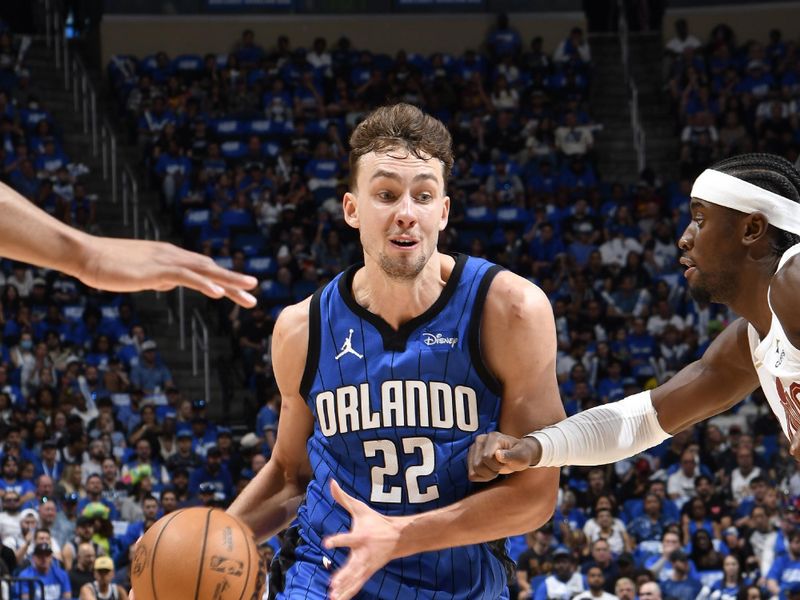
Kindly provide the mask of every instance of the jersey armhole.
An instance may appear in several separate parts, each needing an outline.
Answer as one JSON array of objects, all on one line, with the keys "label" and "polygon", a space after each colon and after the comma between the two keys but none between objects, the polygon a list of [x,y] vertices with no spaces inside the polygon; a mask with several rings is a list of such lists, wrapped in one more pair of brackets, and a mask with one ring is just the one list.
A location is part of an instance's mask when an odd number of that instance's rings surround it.
[{"label": "jersey armhole", "polygon": [[479,377],[491,392],[499,396],[503,390],[499,382],[490,371],[483,360],[480,344],[480,334],[483,310],[490,285],[497,274],[505,269],[499,265],[493,265],[484,274],[478,287],[474,301],[470,320],[468,336],[468,344],[471,361]]},{"label": "jersey armhole", "polygon": [[321,310],[320,308],[321,296],[324,287],[320,287],[315,292],[312,297],[309,307],[309,319],[308,344],[306,362],[300,387],[300,393],[303,398],[306,399],[314,380],[318,368],[319,362],[321,338]]}]

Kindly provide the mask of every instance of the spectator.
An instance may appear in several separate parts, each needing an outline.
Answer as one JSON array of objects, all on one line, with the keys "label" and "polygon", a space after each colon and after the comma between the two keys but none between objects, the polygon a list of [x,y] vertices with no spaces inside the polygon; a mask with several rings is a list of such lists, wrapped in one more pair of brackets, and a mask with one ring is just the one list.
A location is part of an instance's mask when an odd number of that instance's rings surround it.
[{"label": "spectator", "polygon": [[734,500],[738,505],[749,493],[750,483],[754,478],[761,476],[761,468],[755,465],[752,447],[748,446],[742,446],[736,449],[736,467],[731,474],[731,493]]},{"label": "spectator", "polygon": [[699,579],[692,575],[690,568],[689,559],[685,552],[681,550],[674,550],[669,557],[673,567],[673,571],[670,579],[662,580],[661,585],[665,597],[677,600],[696,600],[703,587]]},{"label": "spectator", "polygon": [[195,452],[193,448],[193,440],[192,431],[187,429],[182,429],[176,435],[176,452],[168,458],[166,465],[170,472],[174,473],[177,469],[183,469],[191,472],[200,465],[200,459]]},{"label": "spectator", "polygon": [[152,455],[152,445],[148,439],[142,438],[136,444],[134,458],[123,466],[121,477],[124,482],[135,484],[145,477],[151,478],[156,485],[162,486],[169,484],[169,474],[164,466]]},{"label": "spectator", "polygon": [[661,589],[658,583],[653,581],[649,581],[642,584],[639,589],[639,600],[661,600],[662,596]]},{"label": "spectator", "polygon": [[83,585],[94,580],[94,563],[96,559],[95,548],[91,543],[82,543],[78,545],[76,558],[73,567],[69,572],[70,589],[80,590]]},{"label": "spectator", "polygon": [[628,532],[633,538],[635,542],[650,541],[657,541],[661,540],[665,529],[667,525],[667,521],[663,514],[661,499],[655,494],[651,493],[647,493],[644,498],[644,514],[634,518],[628,527]]},{"label": "spectator", "polygon": [[20,495],[15,491],[9,491],[2,497],[2,511],[0,511],[0,534],[4,544],[7,537],[18,537],[21,535],[20,524],[23,516],[20,510]]},{"label": "spectator", "polygon": [[[680,542],[680,538],[677,531],[669,529],[662,535],[662,547],[660,556],[654,556],[647,559],[644,564],[645,568],[652,572],[658,581],[662,582],[671,578],[674,568],[671,557],[675,551],[679,550],[681,546]],[[689,569],[693,576],[697,573],[693,563],[689,562]]]},{"label": "spectator", "polygon": [[127,600],[128,596],[126,588],[114,582],[115,573],[114,562],[109,556],[101,556],[96,559],[94,563],[94,573],[92,581],[84,584],[80,589],[79,600],[98,600],[102,598],[112,600]]},{"label": "spectator", "polygon": [[216,496],[218,500],[230,500],[233,489],[233,482],[230,474],[226,466],[222,464],[222,458],[221,453],[217,447],[213,445],[206,454],[206,464],[193,471],[190,477],[189,490],[193,494],[198,492],[201,484],[205,483],[213,485]]},{"label": "spectator", "polygon": [[128,524],[125,534],[121,537],[120,541],[126,546],[133,545],[144,532],[145,523],[149,520],[156,521],[159,516],[160,507],[157,499],[151,495],[145,495],[141,502],[141,508],[142,518]]},{"label": "spectator", "polygon": [[751,532],[747,539],[758,562],[759,568],[762,575],[769,573],[775,559],[775,543],[777,539],[777,532],[770,524],[763,506],[755,506],[751,511],[749,528]]},{"label": "spectator", "polygon": [[586,590],[583,578],[576,568],[575,560],[571,552],[563,546],[556,549],[553,554],[554,566],[554,573],[545,577],[535,593],[534,600],[549,600],[553,599],[566,600]]},{"label": "spectator", "polygon": [[610,508],[598,508],[596,511],[596,516],[588,521],[584,526],[583,530],[589,542],[592,543],[600,539],[606,540],[612,552],[616,554],[632,550],[632,545],[625,526],[621,519],[613,517],[612,513]]},{"label": "spectator", "polygon": [[619,600],[636,600],[636,589],[633,581],[627,577],[620,577],[616,582],[614,588],[614,593]]},{"label": "spectator", "polygon": [[675,21],[675,36],[668,41],[665,48],[667,54],[673,57],[677,57],[683,55],[687,48],[693,50],[701,48],[701,42],[697,37],[689,33],[689,29],[686,20],[681,18]]},{"label": "spectator", "polygon": [[767,572],[766,577],[766,585],[768,592],[774,596],[779,596],[782,600],[789,597],[787,593],[789,587],[798,582],[798,573],[800,573],[800,531],[794,530],[789,536],[789,542],[786,554],[781,555],[776,558]]},{"label": "spectator", "polygon": [[616,596],[604,590],[607,582],[602,569],[598,566],[590,566],[586,573],[587,583],[589,589],[573,597],[574,600],[591,600],[596,598],[603,600],[617,600]]},{"label": "spectator", "polygon": [[681,453],[679,469],[669,476],[667,486],[667,492],[670,498],[681,504],[688,500],[693,494],[695,490],[695,478],[699,475],[698,460],[694,451],[690,449],[686,449]]},{"label": "spectator", "polygon": [[520,598],[532,598],[536,590],[530,585],[533,579],[550,571],[553,565],[553,550],[551,546],[552,538],[552,526],[547,524],[541,528],[525,535],[526,544],[527,548],[517,557],[516,578]]},{"label": "spectator", "polygon": [[570,32],[569,36],[560,42],[553,55],[554,62],[562,65],[570,62],[579,64],[588,65],[591,61],[591,52],[588,42],[584,37],[583,30],[579,27],[573,27]]},{"label": "spectator", "polygon": [[44,597],[42,597],[38,587],[34,586],[29,587],[23,583],[18,584],[17,594],[21,600],[69,600],[72,596],[69,578],[66,572],[53,561],[52,550],[48,544],[39,544],[34,549],[32,559],[32,565],[18,573],[20,578],[38,579],[44,586]]},{"label": "spectator", "polygon": [[738,598],[741,591],[744,591],[744,584],[739,562],[737,558],[731,554],[723,558],[723,578],[713,583],[710,588],[709,600],[723,600],[729,598]]},{"label": "spectator", "polygon": [[603,583],[601,587],[607,590],[613,590],[614,584],[618,577],[619,573],[619,568],[613,559],[611,547],[607,539],[600,537],[591,543],[591,557],[588,561],[584,561],[581,567],[581,571],[586,575],[589,582],[590,591],[594,593],[589,576],[590,570],[596,568],[600,570],[603,577]]},{"label": "spectator", "polygon": [[565,116],[564,125],[557,127],[555,131],[555,143],[556,147],[561,154],[566,157],[585,156],[592,150],[594,143],[593,136],[590,129],[584,126],[579,125],[575,113],[569,113]]},{"label": "spectator", "polygon": [[135,386],[143,390],[146,394],[151,394],[158,391],[163,390],[174,385],[171,374],[168,368],[159,362],[156,354],[157,346],[156,342],[150,340],[143,342],[141,348],[142,352],[140,362],[131,369],[131,383]]}]

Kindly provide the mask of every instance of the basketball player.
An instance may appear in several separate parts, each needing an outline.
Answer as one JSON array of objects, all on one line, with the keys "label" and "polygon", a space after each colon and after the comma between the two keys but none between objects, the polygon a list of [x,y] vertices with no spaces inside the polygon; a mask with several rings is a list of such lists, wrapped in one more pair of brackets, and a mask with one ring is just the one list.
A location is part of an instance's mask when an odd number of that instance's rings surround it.
[{"label": "basketball player", "polygon": [[700,359],[689,365],[656,389],[627,397],[621,401],[594,408],[518,440],[495,432],[479,439],[470,452],[470,478],[474,481],[487,481],[499,474],[539,466],[594,465],[619,461],[655,445],[695,423],[725,411],[760,386],[791,445],[791,454],[800,459],[798,436],[800,429],[800,313],[795,309],[800,287],[800,186],[800,174],[787,160],[767,154],[746,154],[721,161],[701,174],[694,183],[690,207],[692,220],[678,241],[690,293],[697,299],[725,304],[741,316],[719,335]]},{"label": "basketball player", "polygon": [[[506,597],[507,574],[496,550],[483,542],[537,528],[553,514],[559,473],[556,469],[528,470],[479,490],[466,479],[467,450],[477,435],[497,429],[513,436],[563,419],[555,375],[556,342],[553,313],[545,295],[529,282],[480,259],[437,252],[437,238],[447,223],[450,203],[444,189],[453,161],[450,136],[443,124],[410,105],[400,104],[375,110],[355,130],[351,138],[351,190],[343,198],[345,221],[359,231],[365,263],[349,268],[311,298],[284,310],[276,323],[273,340],[273,367],[282,396],[281,420],[272,458],[228,509],[263,538],[283,529],[297,516],[298,528],[286,537],[299,537],[280,598],[348,599],[363,589],[364,598],[440,597],[466,599]],[[365,532],[377,536],[378,543],[365,551],[357,537]],[[355,515],[351,537],[334,537],[352,524],[349,511]],[[331,575],[345,564],[342,577]]]},{"label": "basketball player", "polygon": [[0,184],[0,256],[60,271],[77,278],[87,285],[100,289],[116,292],[133,292],[148,289],[164,291],[180,286],[192,288],[212,298],[226,297],[247,308],[256,305],[256,299],[245,291],[258,285],[255,278],[219,268],[211,258],[187,251],[167,243],[93,236],[70,227],[47,214],[5,184]]}]

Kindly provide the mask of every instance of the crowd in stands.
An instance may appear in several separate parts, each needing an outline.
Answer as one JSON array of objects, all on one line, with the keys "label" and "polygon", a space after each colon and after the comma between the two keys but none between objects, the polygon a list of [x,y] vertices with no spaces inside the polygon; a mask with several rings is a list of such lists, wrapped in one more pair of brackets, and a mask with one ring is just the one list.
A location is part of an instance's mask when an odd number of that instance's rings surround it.
[{"label": "crowd in stands", "polygon": [[[154,342],[127,297],[94,290],[62,274],[3,259],[0,270],[0,578],[10,575],[42,581],[45,598],[94,598],[92,591],[106,594],[112,578],[123,585],[117,591],[128,589],[129,547],[156,519],[178,508],[195,505],[225,505],[265,461],[256,444],[234,443],[231,430],[208,421],[205,399],[183,398]],[[25,63],[29,40],[14,35],[0,22],[0,179],[56,218],[85,231],[95,232],[95,198],[88,194],[89,171],[71,158],[62,146],[61,130],[44,103],[32,93],[34,75]],[[38,588],[0,582],[0,598],[43,598]]]},{"label": "crowd in stands", "polygon": [[[701,353],[734,316],[718,306],[696,303],[686,295],[674,241],[687,223],[691,178],[716,158],[755,148],[797,157],[796,74],[800,74],[795,44],[774,33],[768,44],[737,45],[729,29],[720,26],[705,46],[682,25],[667,47],[667,69],[678,127],[685,133],[680,181],[663,182],[647,171],[633,187],[606,180],[595,169],[593,123],[588,95],[592,74],[591,52],[581,29],[573,29],[550,55],[537,37],[528,44],[501,18],[479,51],[424,56],[402,51],[390,57],[317,38],[310,49],[295,48],[285,36],[265,50],[248,30],[229,55],[115,57],[107,69],[123,114],[163,205],[187,246],[261,279],[259,307],[248,312],[220,301],[220,318],[239,356],[245,382],[263,402],[254,431],[235,441],[230,429],[207,420],[205,401],[184,398],[132,306],[121,297],[85,288],[72,279],[19,264],[3,264],[0,465],[0,570],[39,577],[65,598],[77,597],[80,586],[110,574],[126,586],[129,545],[159,517],[185,505],[225,505],[269,459],[281,406],[270,368],[269,339],[280,308],[313,292],[359,256],[358,238],[342,221],[340,199],[347,186],[347,136],[371,107],[398,99],[417,104],[447,123],[454,137],[456,160],[448,190],[452,203],[450,225],[440,238],[440,248],[491,258],[541,286],[552,299],[558,334],[558,375],[565,406],[571,414],[662,382]],[[608,467],[564,469],[556,516],[546,528],[509,540],[510,556],[518,563],[512,598],[736,598],[797,597],[800,587],[800,475],[769,410],[757,392],[733,412],[675,436],[656,449]],[[94,226],[90,201],[60,144],[57,126],[28,90],[30,75],[19,62],[19,41],[0,31],[0,91],[3,179],[57,217],[80,227]]]}]

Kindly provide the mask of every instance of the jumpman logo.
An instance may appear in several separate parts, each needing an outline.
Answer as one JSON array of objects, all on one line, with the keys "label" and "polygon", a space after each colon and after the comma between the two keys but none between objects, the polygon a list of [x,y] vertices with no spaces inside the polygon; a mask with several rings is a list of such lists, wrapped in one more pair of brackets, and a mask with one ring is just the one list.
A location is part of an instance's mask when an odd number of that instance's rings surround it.
[{"label": "jumpman logo", "polygon": [[355,355],[358,359],[363,359],[363,355],[359,353],[352,348],[352,344],[351,340],[353,332],[353,329],[351,328],[347,337],[341,348],[341,351],[335,356],[335,360],[339,360],[343,356],[347,354],[351,354]]}]

